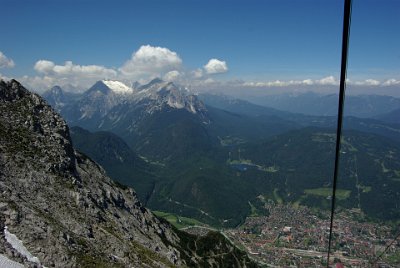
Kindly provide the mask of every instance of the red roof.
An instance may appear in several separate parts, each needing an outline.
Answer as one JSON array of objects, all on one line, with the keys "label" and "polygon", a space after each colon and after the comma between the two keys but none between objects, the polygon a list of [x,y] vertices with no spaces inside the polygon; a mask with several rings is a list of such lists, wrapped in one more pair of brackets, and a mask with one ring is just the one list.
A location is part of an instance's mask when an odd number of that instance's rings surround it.
[{"label": "red roof", "polygon": [[343,264],[341,263],[336,263],[336,268],[345,268]]}]

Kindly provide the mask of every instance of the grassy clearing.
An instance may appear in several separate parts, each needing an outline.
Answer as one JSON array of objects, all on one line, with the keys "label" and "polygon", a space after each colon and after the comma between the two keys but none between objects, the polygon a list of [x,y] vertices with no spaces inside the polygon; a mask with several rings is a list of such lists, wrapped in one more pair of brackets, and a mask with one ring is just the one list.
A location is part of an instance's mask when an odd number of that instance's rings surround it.
[{"label": "grassy clearing", "polygon": [[370,186],[366,186],[360,185],[359,187],[362,191],[363,193],[367,193],[371,191],[372,189],[372,187]]},{"label": "grassy clearing", "polygon": [[275,173],[275,172],[279,171],[279,168],[275,166],[264,167],[262,166],[258,166],[258,169],[265,172],[271,173]]},{"label": "grassy clearing", "polygon": [[383,161],[382,163],[381,161],[382,172],[385,173],[390,172],[390,169],[386,168]]},{"label": "grassy clearing", "polygon": [[358,149],[356,148],[349,142],[344,138],[343,137],[341,141],[342,143],[343,148],[345,151],[354,152],[358,152]]},{"label": "grassy clearing", "polygon": [[222,146],[226,146],[237,145],[246,143],[246,140],[236,137],[227,136],[222,138],[220,137],[218,137]]},{"label": "grassy clearing", "polygon": [[269,173],[274,173],[279,171],[279,167],[275,166],[269,166],[267,167],[262,165],[254,164],[250,159],[232,160],[227,159],[227,164],[231,165],[235,165],[239,164],[248,165],[248,166],[257,168],[260,172],[261,171]]},{"label": "grassy clearing", "polygon": [[[313,189],[305,189],[304,192],[306,194],[319,196],[324,197],[328,197],[332,195],[332,188],[315,188]],[[336,191],[336,198],[339,200],[344,200],[350,197],[351,192],[350,190],[338,189]]]},{"label": "grassy clearing", "polygon": [[249,216],[251,217],[255,217],[259,216],[259,212],[257,208],[249,201],[248,202],[248,203],[251,209],[251,212]]},{"label": "grassy clearing", "polygon": [[196,226],[194,225],[201,226],[207,226],[207,225],[195,219],[184,217],[179,216],[174,214],[160,211],[151,211],[157,216],[165,219],[177,228],[180,229],[191,226]]},{"label": "grassy clearing", "polygon": [[292,203],[293,207],[297,208],[302,204],[304,200],[307,196],[308,195],[304,195],[300,196],[297,200]]},{"label": "grassy clearing", "polygon": [[335,134],[327,133],[323,133],[319,132],[321,133],[316,133],[312,135],[311,139],[315,142],[335,142],[335,138],[336,138]]},{"label": "grassy clearing", "polygon": [[395,265],[400,263],[400,252],[395,252],[397,253],[394,253],[390,255],[386,258],[387,262],[388,262]]},{"label": "grassy clearing", "polygon": [[280,197],[278,192],[278,188],[275,188],[273,193],[275,201],[279,204],[282,204],[283,202],[283,201],[282,197]]},{"label": "grassy clearing", "polygon": [[243,164],[247,165],[256,166],[255,163],[254,165],[250,159],[242,159],[240,160],[228,160],[228,164]]}]

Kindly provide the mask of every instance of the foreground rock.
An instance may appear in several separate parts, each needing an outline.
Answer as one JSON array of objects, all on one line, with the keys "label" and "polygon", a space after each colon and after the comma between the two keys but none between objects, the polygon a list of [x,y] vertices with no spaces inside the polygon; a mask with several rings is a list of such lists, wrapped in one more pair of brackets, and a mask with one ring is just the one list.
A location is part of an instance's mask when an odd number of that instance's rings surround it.
[{"label": "foreground rock", "polygon": [[104,170],[91,160],[73,149],[68,127],[63,119],[37,95],[29,92],[16,81],[8,82],[0,81],[0,231],[0,260],[6,258],[30,267],[170,267],[178,266],[249,267],[256,266],[246,255],[231,244],[219,233],[210,233],[203,238],[180,232],[167,223],[157,218],[148,210],[141,205],[132,189],[118,185],[106,176]]}]

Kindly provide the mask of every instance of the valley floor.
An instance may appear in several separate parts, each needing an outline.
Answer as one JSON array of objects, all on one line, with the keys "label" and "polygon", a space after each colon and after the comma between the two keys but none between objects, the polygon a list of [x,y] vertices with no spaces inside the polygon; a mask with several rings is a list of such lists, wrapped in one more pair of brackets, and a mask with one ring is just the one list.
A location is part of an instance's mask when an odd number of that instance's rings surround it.
[{"label": "valley floor", "polygon": [[[237,228],[224,231],[225,235],[249,253],[252,257],[272,267],[326,267],[326,263],[329,232],[329,215],[319,211],[314,211],[305,207],[296,207],[292,205],[268,204],[269,216],[249,217],[243,225]],[[395,236],[394,230],[390,226],[364,221],[362,215],[357,209],[340,211],[335,217],[334,228],[334,239],[332,246],[334,253],[331,258],[331,264],[341,263],[346,267],[400,267],[400,241],[396,241],[389,247]],[[388,246],[387,252],[380,259],[379,256]]]}]

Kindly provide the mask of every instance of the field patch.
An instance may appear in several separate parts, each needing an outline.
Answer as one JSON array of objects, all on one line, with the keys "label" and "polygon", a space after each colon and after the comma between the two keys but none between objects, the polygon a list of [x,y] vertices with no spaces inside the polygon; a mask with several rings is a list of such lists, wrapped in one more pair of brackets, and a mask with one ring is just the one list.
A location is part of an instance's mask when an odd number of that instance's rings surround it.
[{"label": "field patch", "polygon": [[179,216],[174,214],[160,211],[151,211],[157,216],[163,218],[169,222],[177,228],[180,229],[191,226],[207,226],[207,225],[195,219],[184,217]]},{"label": "field patch", "polygon": [[[332,188],[314,188],[312,189],[305,189],[304,192],[305,194],[319,196],[327,198],[332,196]],[[350,197],[351,192],[350,190],[340,189],[336,189],[336,198],[339,200],[344,200]]]}]

